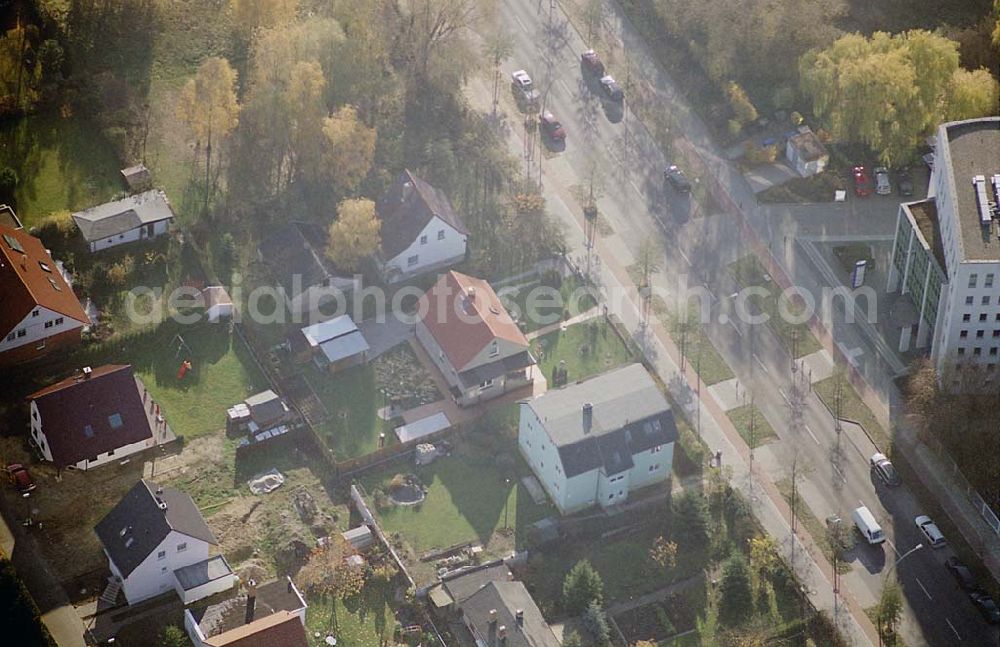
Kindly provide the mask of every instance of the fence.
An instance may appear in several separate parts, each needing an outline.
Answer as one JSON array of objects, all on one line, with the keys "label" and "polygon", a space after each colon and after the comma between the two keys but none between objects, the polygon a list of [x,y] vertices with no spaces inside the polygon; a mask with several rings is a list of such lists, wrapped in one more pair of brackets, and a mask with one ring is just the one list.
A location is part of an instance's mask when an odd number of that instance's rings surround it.
[{"label": "fence", "polygon": [[415,587],[415,583],[413,579],[406,568],[405,564],[396,551],[392,544],[384,533],[364,499],[360,485],[356,484],[352,484],[350,488],[350,496],[355,507],[365,523],[374,531],[376,535],[385,547],[402,573],[405,577],[410,587]]}]

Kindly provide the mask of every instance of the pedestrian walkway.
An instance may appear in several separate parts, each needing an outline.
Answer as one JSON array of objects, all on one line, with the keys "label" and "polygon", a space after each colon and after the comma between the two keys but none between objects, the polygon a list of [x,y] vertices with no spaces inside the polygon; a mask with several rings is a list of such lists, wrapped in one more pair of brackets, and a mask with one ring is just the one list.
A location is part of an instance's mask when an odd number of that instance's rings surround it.
[{"label": "pedestrian walkway", "polygon": [[531,341],[537,338],[558,330],[564,331],[570,326],[590,320],[600,315],[599,308],[595,307],[588,311],[575,316],[569,319],[544,326],[525,335],[528,340]]},{"label": "pedestrian walkway", "polygon": [[663,601],[669,596],[683,592],[698,585],[702,579],[702,575],[696,575],[651,592],[626,601],[613,604],[607,608],[608,614],[613,616],[657,602]]}]

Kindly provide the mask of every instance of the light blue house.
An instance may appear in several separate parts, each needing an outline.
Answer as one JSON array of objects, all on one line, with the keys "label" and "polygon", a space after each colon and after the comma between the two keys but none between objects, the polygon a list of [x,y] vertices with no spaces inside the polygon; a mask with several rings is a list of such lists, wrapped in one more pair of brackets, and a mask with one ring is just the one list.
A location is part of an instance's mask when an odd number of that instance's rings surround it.
[{"label": "light blue house", "polygon": [[598,504],[604,507],[625,503],[631,491],[667,480],[671,470],[674,443],[678,434],[673,414],[668,403],[642,365],[631,364],[520,403],[519,448],[541,484],[562,513],[566,514]]}]

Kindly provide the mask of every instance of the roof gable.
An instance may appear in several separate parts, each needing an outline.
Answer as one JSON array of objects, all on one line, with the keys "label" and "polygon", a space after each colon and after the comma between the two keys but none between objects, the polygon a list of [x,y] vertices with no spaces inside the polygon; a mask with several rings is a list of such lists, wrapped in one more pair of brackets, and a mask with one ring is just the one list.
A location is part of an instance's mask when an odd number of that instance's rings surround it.
[{"label": "roof gable", "polygon": [[96,526],[94,530],[111,559],[124,577],[128,577],[163,541],[173,531],[215,545],[217,541],[190,496],[174,488],[160,486],[142,478]]},{"label": "roof gable", "polygon": [[28,316],[35,307],[43,307],[87,325],[91,322],[73,291],[61,274],[56,264],[41,242],[22,229],[16,229],[0,225],[0,336],[4,336]]},{"label": "roof gable", "polygon": [[460,233],[466,235],[468,231],[460,217],[455,213],[446,195],[440,190],[421,179],[408,170],[404,170],[387,192],[375,205],[381,224],[382,251],[386,258],[393,258],[408,248],[416,239],[435,216]]},{"label": "roof gable", "polygon": [[422,321],[440,346],[454,369],[461,371],[494,340],[503,340],[517,347],[519,352],[529,348],[528,341],[511,317],[488,282],[453,271],[440,275],[435,285],[421,297],[418,309],[422,314]]},{"label": "roof gable", "polygon": [[130,365],[105,365],[92,370],[89,377],[79,374],[56,383],[29,396],[38,411],[44,435],[49,447],[54,463],[60,466],[72,465],[118,448],[152,438],[153,434],[142,397]]}]

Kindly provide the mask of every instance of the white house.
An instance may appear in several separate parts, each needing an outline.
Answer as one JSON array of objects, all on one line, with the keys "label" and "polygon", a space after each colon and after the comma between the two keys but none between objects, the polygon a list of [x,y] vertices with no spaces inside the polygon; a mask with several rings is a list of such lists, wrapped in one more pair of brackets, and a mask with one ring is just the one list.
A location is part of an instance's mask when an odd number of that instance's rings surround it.
[{"label": "white house", "polygon": [[416,337],[450,386],[450,394],[459,406],[468,406],[497,397],[504,393],[532,384],[535,361],[529,351],[529,342],[510,316],[488,282],[453,271],[439,276],[438,282],[419,299],[418,310],[423,316],[416,326]]},{"label": "white house", "polygon": [[61,468],[68,467],[84,470],[121,459],[151,447],[168,436],[167,427],[156,404],[139,378],[135,377],[130,365],[106,365],[92,369],[87,367],[77,374],[34,393],[28,396],[30,413],[31,441],[38,447],[44,458]]},{"label": "white house", "polygon": [[17,218],[9,207],[2,206],[0,225],[0,367],[31,360],[58,349],[63,349],[79,343],[83,329],[92,323],[72,290],[69,278],[60,264],[55,261],[39,240],[20,228]]},{"label": "white house", "polygon": [[195,647],[309,647],[305,627],[306,601],[288,576],[283,579],[260,584],[251,579],[241,585],[242,590],[222,599],[214,599],[186,608],[184,614],[184,623],[187,633]]},{"label": "white house", "polygon": [[310,223],[292,222],[269,233],[259,245],[257,250],[258,260],[270,268],[281,292],[279,298],[294,322],[311,321],[327,318],[346,307],[346,295],[359,285],[359,280],[336,267],[324,253],[328,234],[324,228]]},{"label": "white house", "polygon": [[120,245],[143,240],[153,239],[168,233],[170,224],[174,216],[166,196],[161,190],[150,190],[119,200],[105,203],[71,215],[92,253],[98,251]]},{"label": "white house", "polygon": [[598,504],[605,507],[625,503],[630,492],[666,480],[671,472],[673,449],[678,434],[671,407],[641,364],[632,364],[547,393],[521,403],[518,440],[520,450],[539,481],[561,512],[565,514]]},{"label": "white house", "polygon": [[786,157],[793,168],[803,177],[819,174],[825,170],[829,160],[829,153],[817,135],[807,126],[802,126],[795,135],[789,137],[786,143]]},{"label": "white house", "polygon": [[454,211],[450,202],[444,193],[413,174],[406,169],[376,206],[381,225],[381,262],[383,274],[388,282],[396,282],[437,269],[444,268],[464,259],[466,255],[468,231],[461,219]]},{"label": "white house", "polygon": [[[237,580],[225,562],[210,554],[217,541],[190,496],[174,488],[164,487],[144,479],[139,481],[94,528],[107,557],[113,578],[105,597],[117,595],[116,586],[120,588],[131,605],[174,589],[187,603],[232,588]],[[200,564],[205,567],[186,568]]]}]

